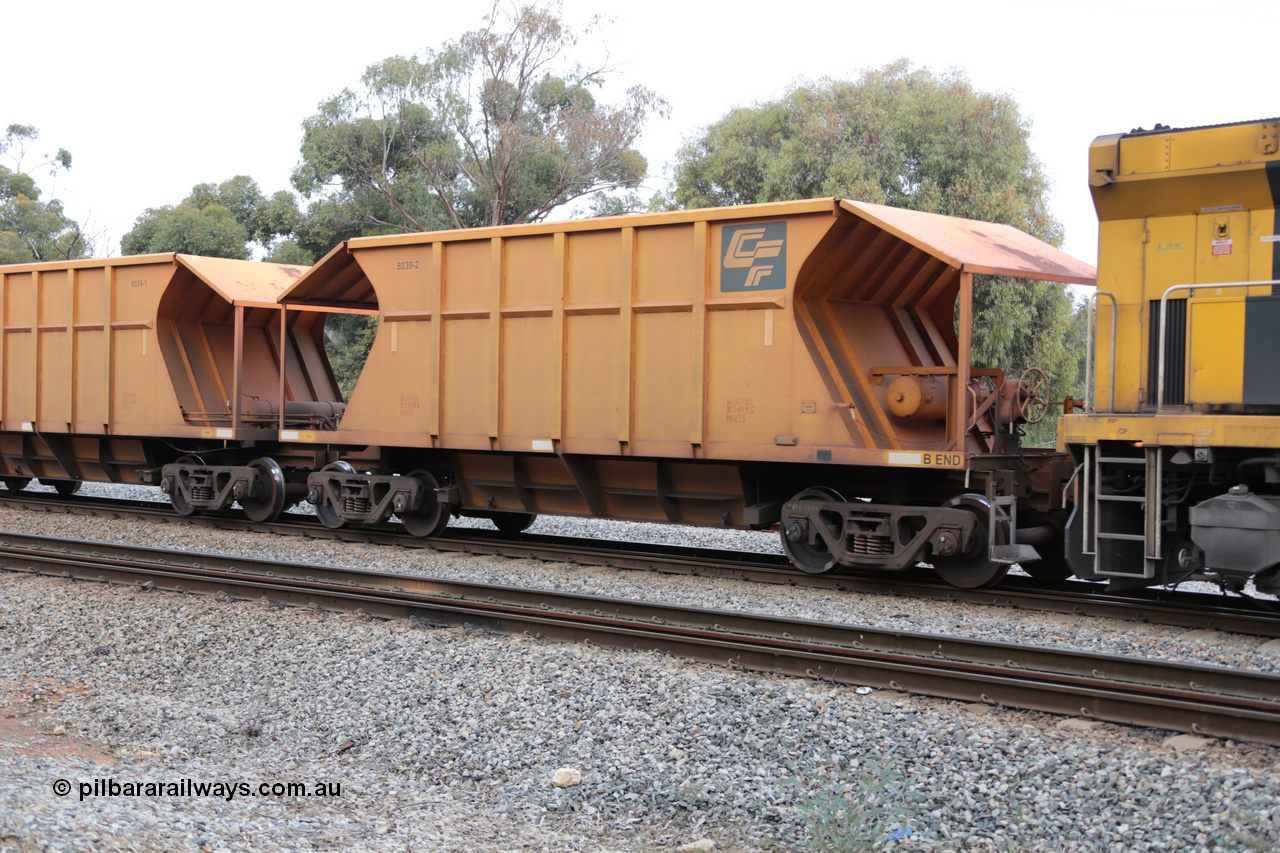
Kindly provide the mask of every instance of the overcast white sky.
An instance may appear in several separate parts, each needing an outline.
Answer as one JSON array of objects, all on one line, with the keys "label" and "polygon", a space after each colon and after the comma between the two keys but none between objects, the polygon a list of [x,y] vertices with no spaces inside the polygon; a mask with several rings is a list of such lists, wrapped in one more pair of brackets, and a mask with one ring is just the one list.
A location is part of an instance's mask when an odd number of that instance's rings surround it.
[{"label": "overcast white sky", "polygon": [[[651,164],[646,195],[665,185],[664,173],[681,141],[731,108],[777,98],[795,80],[849,76],[903,57],[930,69],[962,68],[979,89],[1010,92],[1032,123],[1032,144],[1052,183],[1052,209],[1066,227],[1066,250],[1096,264],[1096,224],[1086,185],[1086,151],[1093,137],[1162,122],[1179,128],[1280,115],[1280,105],[1264,94],[1276,73],[1273,35],[1280,18],[1278,0],[905,0],[796,0],[766,3],[671,0],[610,4],[597,0],[564,0],[565,18],[574,24],[601,12],[613,19],[602,35],[615,68],[614,90],[640,83],[663,94],[671,104],[671,117],[653,121],[639,146]],[[302,122],[322,100],[348,86],[355,88],[366,65],[392,55],[413,53],[478,26],[489,0],[343,3],[264,0],[213,4],[66,2],[55,5],[9,0],[0,16],[5,34],[0,124],[35,124],[40,130],[39,150],[68,148],[74,168],[40,185],[66,203],[67,214],[110,238],[99,243],[99,254],[119,254],[119,240],[145,208],[178,203],[196,183],[250,174],[267,194],[285,188],[297,159]],[[580,44],[585,54],[599,50],[598,38]]]}]

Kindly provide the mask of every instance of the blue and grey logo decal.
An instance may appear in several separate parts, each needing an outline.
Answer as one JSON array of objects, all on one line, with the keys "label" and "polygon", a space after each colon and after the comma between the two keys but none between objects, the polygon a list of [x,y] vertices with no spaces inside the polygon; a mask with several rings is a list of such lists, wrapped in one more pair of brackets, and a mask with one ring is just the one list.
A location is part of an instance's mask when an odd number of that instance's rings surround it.
[{"label": "blue and grey logo decal", "polygon": [[746,225],[726,226],[722,229],[722,253],[721,292],[741,292],[786,289],[786,221]]}]

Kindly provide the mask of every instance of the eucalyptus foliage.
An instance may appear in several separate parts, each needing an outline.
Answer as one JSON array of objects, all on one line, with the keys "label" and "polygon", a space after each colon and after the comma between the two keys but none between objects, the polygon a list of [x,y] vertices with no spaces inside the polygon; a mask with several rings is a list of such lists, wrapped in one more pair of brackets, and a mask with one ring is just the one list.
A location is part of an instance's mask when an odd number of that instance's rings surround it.
[{"label": "eucalyptus foliage", "polygon": [[559,5],[495,6],[483,27],[412,57],[394,56],[367,67],[359,93],[348,88],[320,104],[318,112],[305,121],[301,164],[294,173],[294,186],[307,198],[330,198],[372,227],[386,231],[413,231],[539,221],[559,205],[601,191],[636,187],[646,174],[647,163],[633,146],[651,114],[665,110],[665,101],[644,87],[631,87],[620,105],[601,105],[594,96],[609,70],[567,63],[577,38],[561,19]]},{"label": "eucalyptus foliage", "polygon": [[246,229],[236,219],[231,210],[216,203],[200,208],[185,202],[178,205],[147,209],[135,222],[133,229],[122,238],[121,246],[123,255],[135,255],[168,252],[245,260],[249,257]]},{"label": "eucalyptus foliage", "polygon": [[92,252],[92,245],[77,222],[66,216],[62,202],[56,199],[41,201],[41,191],[31,173],[38,170],[47,170],[51,178],[61,169],[70,169],[72,162],[71,153],[62,148],[52,155],[46,155],[33,165],[24,164],[29,148],[40,137],[37,129],[32,125],[10,124],[0,139],[0,155],[9,165],[0,163],[0,264],[69,260],[84,257]]},{"label": "eucalyptus foliage", "polygon": [[122,252],[126,255],[166,252],[176,252],[214,257],[249,259],[251,241],[270,251],[278,240],[291,236],[302,220],[295,197],[289,191],[280,191],[269,197],[265,196],[254,179],[240,174],[219,184],[201,183],[193,187],[189,195],[179,204],[148,209],[135,220],[134,226],[122,240]]}]

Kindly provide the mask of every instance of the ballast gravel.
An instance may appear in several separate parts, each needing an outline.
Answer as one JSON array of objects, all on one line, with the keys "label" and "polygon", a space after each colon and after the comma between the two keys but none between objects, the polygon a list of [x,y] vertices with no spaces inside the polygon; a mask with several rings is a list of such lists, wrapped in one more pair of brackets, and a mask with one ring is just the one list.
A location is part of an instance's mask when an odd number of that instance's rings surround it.
[{"label": "ballast gravel", "polygon": [[[23,532],[261,558],[352,567],[470,581],[764,614],[913,632],[945,634],[1087,651],[1280,673],[1280,642],[1257,637],[1064,614],[1031,613],[959,602],[928,601],[719,579],[711,579],[459,553],[214,530],[188,525],[175,518],[172,524],[94,518],[39,512],[10,511],[14,528]],[[528,531],[535,533],[761,551],[777,548],[778,534],[543,516]],[[156,488],[85,484],[84,493],[145,500],[163,498]],[[492,526],[486,520],[454,519],[451,526]],[[1280,608],[1274,601],[1260,601],[1260,606]]]},{"label": "ballast gravel", "polygon": [[[809,825],[834,823],[897,851],[1195,851],[1280,849],[1280,751],[1273,748],[991,708],[710,667],[665,656],[403,622],[0,572],[0,851],[446,850],[655,851],[701,842],[701,849],[760,851],[811,849]],[[1253,639],[977,607],[374,546],[215,531],[178,525],[8,511],[3,527],[24,532],[336,564],[878,625],[1277,670],[1280,649]],[[193,785],[222,782],[224,793],[193,794]],[[307,795],[270,791],[291,782],[309,785]],[[878,803],[902,810],[877,816]]]}]

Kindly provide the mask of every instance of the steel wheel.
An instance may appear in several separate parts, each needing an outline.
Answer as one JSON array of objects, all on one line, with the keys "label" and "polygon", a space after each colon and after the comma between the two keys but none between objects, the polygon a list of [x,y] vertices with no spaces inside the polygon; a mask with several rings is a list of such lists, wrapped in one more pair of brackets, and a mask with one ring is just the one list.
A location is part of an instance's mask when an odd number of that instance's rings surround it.
[{"label": "steel wheel", "polygon": [[[825,541],[818,535],[798,523],[794,523],[780,531],[783,550],[794,565],[806,573],[815,574],[827,573],[837,568],[835,559]],[[803,491],[792,498],[793,501],[808,500],[817,500],[844,503],[844,498],[831,488],[815,487]]]},{"label": "steel wheel", "polygon": [[[322,493],[320,503],[315,504],[315,510],[318,518],[327,528],[334,529],[342,527],[346,522],[341,517],[336,509],[328,504],[325,499],[325,494]],[[321,471],[332,471],[346,473],[355,473],[355,468],[345,461],[338,461],[325,466]]]},{"label": "steel wheel", "polygon": [[52,487],[59,496],[69,496],[79,492],[82,484],[81,481],[75,480],[53,479],[40,479],[41,485]]},{"label": "steel wheel", "polygon": [[285,478],[281,467],[272,459],[263,457],[251,462],[248,466],[257,470],[262,488],[258,495],[240,499],[239,503],[248,518],[257,523],[268,523],[276,520],[284,510],[286,498]]},{"label": "steel wheel", "polygon": [[416,537],[427,538],[438,536],[446,529],[451,513],[450,507],[439,502],[435,490],[442,485],[440,477],[425,469],[416,469],[407,476],[418,479],[423,485],[425,492],[422,499],[422,505],[418,510],[401,512],[397,514],[401,522],[407,531]]},{"label": "steel wheel", "polygon": [[169,495],[174,511],[181,516],[188,516],[193,515],[196,511],[195,507],[189,504],[183,496],[175,481],[173,492]]},{"label": "steel wheel", "polygon": [[[937,574],[954,587],[967,589],[984,588],[994,585],[1004,578],[1009,568],[1008,564],[995,563],[990,560],[989,547],[989,522],[992,509],[986,498],[979,495],[962,495],[947,502],[945,506],[962,508],[976,515],[978,522],[977,533],[966,554],[947,556],[936,555],[931,558]],[[1003,527],[997,523],[997,539],[1003,539]]]},{"label": "steel wheel", "polygon": [[537,513],[511,512],[498,512],[489,518],[499,531],[508,536],[514,536],[528,529],[537,519]]},{"label": "steel wheel", "polygon": [[11,476],[0,478],[9,491],[19,491],[24,489],[31,483],[31,478],[27,477]]}]

